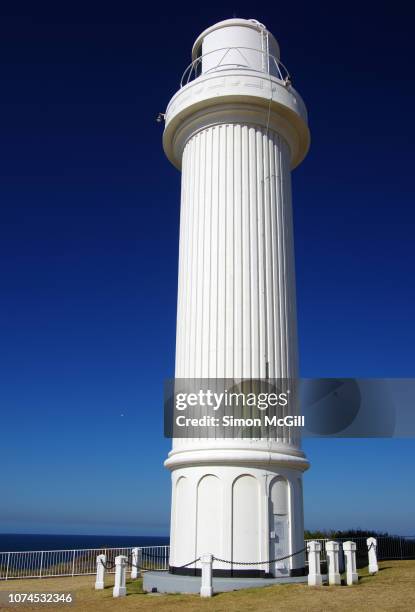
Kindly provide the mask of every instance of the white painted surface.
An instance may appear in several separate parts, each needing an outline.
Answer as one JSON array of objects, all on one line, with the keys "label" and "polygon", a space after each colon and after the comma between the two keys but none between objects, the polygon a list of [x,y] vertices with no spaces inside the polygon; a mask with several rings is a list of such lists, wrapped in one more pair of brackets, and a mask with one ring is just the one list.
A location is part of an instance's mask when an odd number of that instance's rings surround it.
[{"label": "white painted surface", "polygon": [[[202,56],[202,73],[227,69],[249,68],[263,72],[270,72],[269,55],[279,58],[279,49],[277,41],[267,30],[265,26],[253,20],[231,19],[216,24],[201,34],[195,43],[192,54],[194,58]],[[276,73],[272,69],[271,74]]]},{"label": "white painted surface", "polygon": [[207,550],[219,550],[222,539],[222,527],[223,497],[222,490],[223,484],[220,478],[216,475],[208,474],[202,477],[197,486],[197,524],[196,541],[197,543],[195,556],[198,557]]},{"label": "white painted surface", "polygon": [[296,374],[297,358],[294,263],[289,155],[288,146],[279,135],[248,124],[225,124],[203,130],[189,140],[183,154],[179,283],[176,354],[176,377],[200,378],[265,377],[268,361],[270,378],[285,378]]},{"label": "white painted surface", "polygon": [[[233,66],[211,72],[208,64],[204,64],[205,73],[178,92],[168,105],[163,145],[168,157],[182,172],[176,359],[176,378],[254,378],[263,377],[284,378],[297,376],[297,342],[294,257],[290,170],[306,156],[309,140],[305,106],[297,92],[267,72],[267,67],[257,67],[257,71]],[[293,553],[303,548],[302,472],[309,467],[297,437],[288,427],[277,440],[206,440],[176,439],[165,465],[172,471],[171,565],[178,567],[197,557],[204,548],[220,558],[236,561],[263,561],[273,558],[276,540],[269,535],[277,531],[279,550]],[[236,41],[242,46],[259,45],[264,29],[249,21],[237,19],[217,24],[203,33],[196,43],[212,50]],[[271,486],[277,476],[285,479],[284,516],[270,511]],[[266,571],[284,573],[304,566],[304,553],[277,567],[260,566]],[[231,568],[215,561],[214,567]]]},{"label": "white painted surface", "polygon": [[321,546],[320,542],[316,541],[312,541],[308,543],[308,567],[309,565],[308,584],[310,586],[322,586],[322,579],[320,565],[320,560]]},{"label": "white painted surface", "polygon": [[141,569],[140,569],[142,561],[142,552],[140,548],[136,547],[135,546],[132,550],[131,558],[132,562],[131,573],[131,579],[135,579],[139,577],[141,574]]},{"label": "white painted surface", "polygon": [[103,590],[105,585],[105,569],[104,564],[106,564],[106,554],[99,554],[96,559],[96,575],[95,590]]},{"label": "white painted surface", "polygon": [[113,589],[113,596],[114,598],[126,596],[126,572],[127,562],[128,558],[124,555],[120,555],[115,558],[115,583]]},{"label": "white painted surface", "polygon": [[290,540],[289,533],[290,526],[289,515],[289,493],[288,480],[279,475],[272,482],[270,488],[270,559],[281,559],[274,562],[274,567],[270,568],[275,576],[289,576],[290,560],[282,558],[290,554],[289,545]]},{"label": "white painted surface", "polygon": [[243,569],[246,567],[237,563],[238,562],[254,562],[260,560],[260,502],[259,504],[260,491],[258,483],[256,478],[249,474],[242,474],[233,483],[232,507],[233,511],[232,530],[232,544],[233,552],[232,559],[236,561],[234,565],[234,569]]},{"label": "white painted surface", "polygon": [[212,554],[208,553],[207,555],[206,553],[201,555],[201,560],[200,558],[201,566],[201,582],[200,597],[210,597],[213,595],[212,574],[212,570],[213,558]]},{"label": "white painted surface", "polygon": [[326,550],[327,564],[329,585],[341,585],[341,579],[339,569],[339,554],[340,546],[338,542],[332,541],[328,541],[325,546]]},{"label": "white painted surface", "polygon": [[175,565],[179,566],[188,563],[196,557],[196,513],[197,501],[196,492],[197,483],[188,477],[186,472],[176,472],[178,478],[173,483],[173,508],[171,531],[170,565]]},{"label": "white painted surface", "polygon": [[358,582],[358,576],[356,566],[356,543],[351,541],[343,542],[343,548],[345,560],[346,578],[347,585],[352,585]]},{"label": "white painted surface", "polygon": [[368,568],[369,574],[373,574],[378,572],[379,568],[378,569],[377,552],[377,539],[372,537],[367,538],[368,554],[369,565]]}]

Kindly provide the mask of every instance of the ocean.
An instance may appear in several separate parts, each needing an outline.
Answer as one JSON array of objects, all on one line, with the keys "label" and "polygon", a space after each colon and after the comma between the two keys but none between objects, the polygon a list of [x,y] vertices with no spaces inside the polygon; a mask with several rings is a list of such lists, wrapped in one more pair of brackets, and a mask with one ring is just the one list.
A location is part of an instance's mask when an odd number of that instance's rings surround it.
[{"label": "ocean", "polygon": [[98,535],[59,535],[37,534],[0,534],[0,552],[54,550],[63,550],[108,547],[106,548],[143,546],[148,546],[169,545],[169,537],[151,536],[120,536]]}]

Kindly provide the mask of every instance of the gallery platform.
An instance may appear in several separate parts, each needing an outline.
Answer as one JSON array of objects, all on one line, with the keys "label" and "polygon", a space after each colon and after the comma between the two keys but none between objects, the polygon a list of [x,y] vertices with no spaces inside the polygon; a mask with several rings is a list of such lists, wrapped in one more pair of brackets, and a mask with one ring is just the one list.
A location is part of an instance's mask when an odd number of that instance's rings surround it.
[{"label": "gallery platform", "polygon": [[[172,593],[199,593],[201,584],[201,576],[187,576],[172,574],[166,571],[147,571],[143,573],[143,590],[147,592]],[[248,588],[253,588],[271,586],[279,584],[286,584],[307,583],[307,576],[299,576],[297,577],[257,578],[247,577],[213,577],[213,588],[216,593],[221,592],[238,590]]]}]

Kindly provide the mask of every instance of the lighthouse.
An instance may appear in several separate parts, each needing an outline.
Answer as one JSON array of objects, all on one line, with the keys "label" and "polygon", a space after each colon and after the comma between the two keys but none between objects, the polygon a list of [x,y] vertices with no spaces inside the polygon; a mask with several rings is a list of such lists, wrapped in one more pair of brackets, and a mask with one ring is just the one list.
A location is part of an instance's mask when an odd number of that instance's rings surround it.
[{"label": "lighthouse", "polygon": [[[295,277],[291,188],[291,171],[306,157],[310,140],[305,105],[281,62],[278,42],[264,25],[255,20],[234,18],[219,22],[202,32],[193,45],[192,60],[166,110],[163,145],[166,156],[182,173],[175,378],[180,379],[294,379],[298,376]],[[175,438],[165,465],[172,475],[170,573],[194,575],[200,573],[200,562],[188,563],[206,553],[215,555],[214,576],[297,576],[305,573],[302,474],[310,466],[301,448],[299,436],[287,430],[277,439],[230,439]]]}]

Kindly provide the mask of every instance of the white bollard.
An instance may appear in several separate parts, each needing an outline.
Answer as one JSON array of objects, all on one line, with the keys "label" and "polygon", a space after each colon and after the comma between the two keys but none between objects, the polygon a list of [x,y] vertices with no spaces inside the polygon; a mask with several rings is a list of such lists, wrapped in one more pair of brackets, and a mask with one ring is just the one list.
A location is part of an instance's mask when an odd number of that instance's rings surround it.
[{"label": "white bollard", "polygon": [[351,541],[343,542],[343,549],[345,557],[346,575],[346,581],[349,586],[353,584],[358,582],[358,575],[356,569],[356,543]]},{"label": "white bollard", "polygon": [[200,597],[211,597],[213,594],[212,578],[212,574],[213,554],[204,554],[200,556],[201,568],[201,582]]},{"label": "white bollard", "polygon": [[142,549],[137,547],[132,549],[132,558],[131,579],[136,579],[141,575],[141,571],[140,569],[142,562]]},{"label": "white bollard", "polygon": [[105,569],[104,564],[106,564],[106,554],[99,554],[96,559],[96,573],[95,590],[100,590],[104,589],[105,573]]},{"label": "white bollard", "polygon": [[320,558],[321,546],[320,542],[316,541],[312,541],[308,543],[308,564],[309,566],[308,583],[309,586],[322,586],[322,578],[320,568]]},{"label": "white bollard", "polygon": [[127,557],[123,555],[118,555],[120,556],[115,557],[115,584],[113,590],[113,597],[122,597],[126,595],[126,571]]},{"label": "white bollard", "polygon": [[341,585],[341,579],[339,569],[339,546],[338,542],[332,541],[328,541],[325,546],[326,552],[327,561],[328,577],[328,581],[330,585]]},{"label": "white bollard", "polygon": [[377,554],[377,539],[372,537],[367,538],[368,553],[368,557],[369,565],[368,570],[369,574],[373,574],[378,572],[379,568],[378,569]]}]

